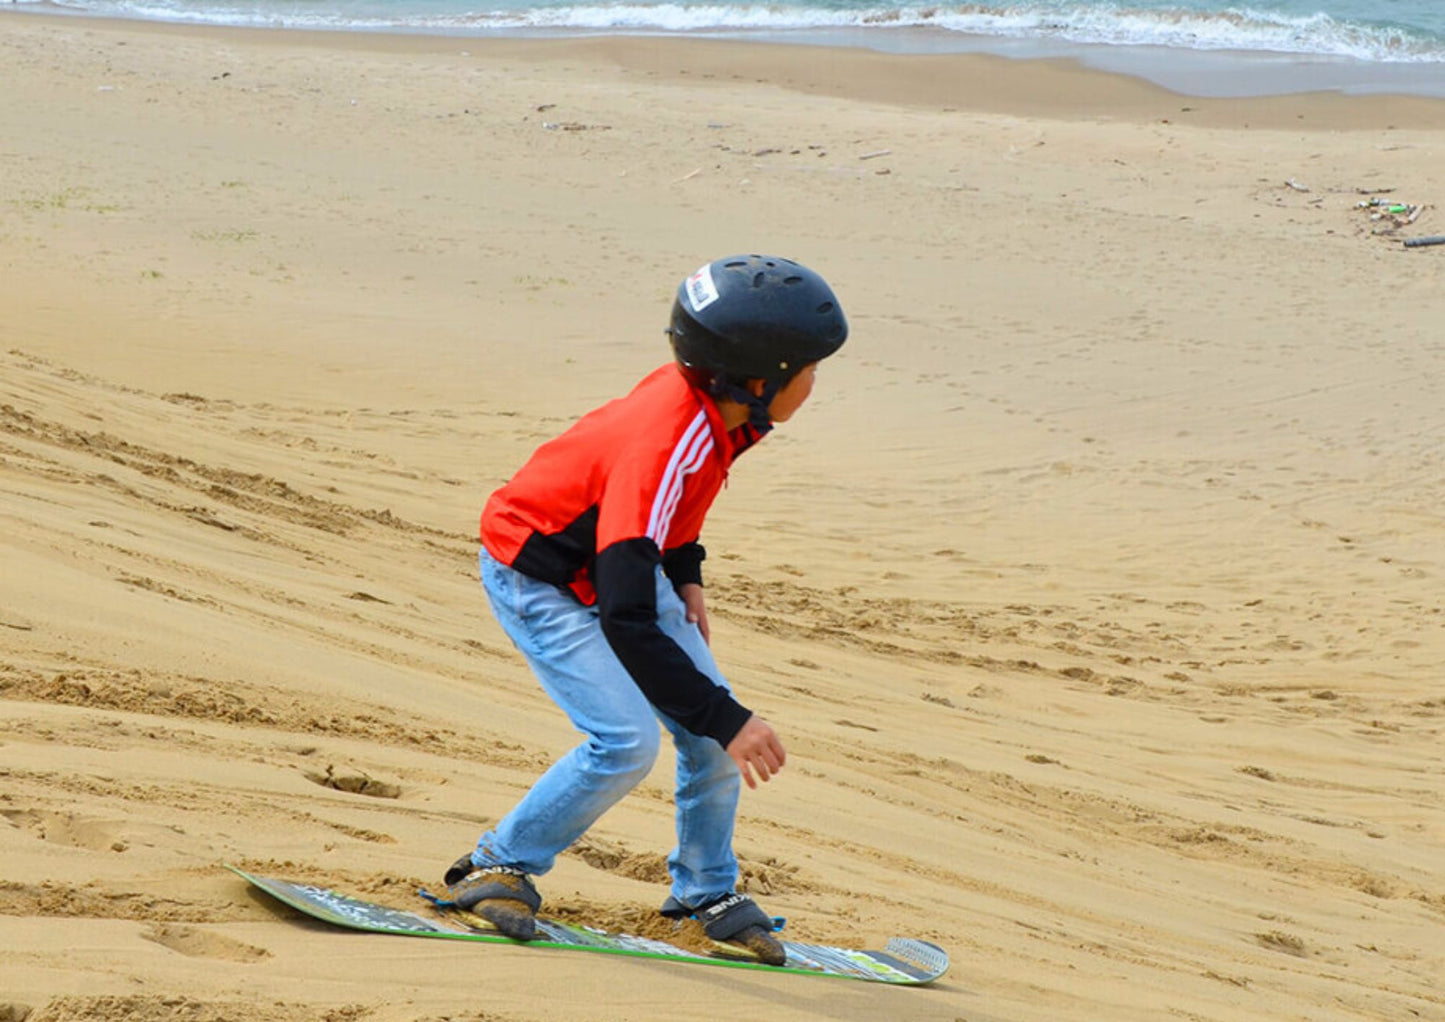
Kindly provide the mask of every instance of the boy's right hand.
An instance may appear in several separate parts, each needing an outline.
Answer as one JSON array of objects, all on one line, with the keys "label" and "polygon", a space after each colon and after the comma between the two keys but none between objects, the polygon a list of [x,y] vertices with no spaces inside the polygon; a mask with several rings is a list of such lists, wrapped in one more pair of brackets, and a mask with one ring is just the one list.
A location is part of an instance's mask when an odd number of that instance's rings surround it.
[{"label": "boy's right hand", "polygon": [[783,767],[786,760],[785,750],[775,731],[757,715],[752,715],[726,747],[726,752],[735,762],[749,788],[755,789],[758,785],[752,773],[756,771],[758,779],[766,782]]}]

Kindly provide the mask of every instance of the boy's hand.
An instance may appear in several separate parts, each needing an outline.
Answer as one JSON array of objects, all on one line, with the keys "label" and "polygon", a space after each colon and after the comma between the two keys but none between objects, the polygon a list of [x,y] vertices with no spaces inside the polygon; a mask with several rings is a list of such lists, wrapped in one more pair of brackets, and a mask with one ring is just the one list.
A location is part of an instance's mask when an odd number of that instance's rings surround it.
[{"label": "boy's hand", "polygon": [[687,621],[697,625],[705,641],[710,645],[710,630],[705,605],[703,586],[693,583],[685,583],[679,589],[679,593],[685,605]]},{"label": "boy's hand", "polygon": [[786,753],[780,740],[772,728],[757,715],[752,715],[726,747],[726,751],[735,762],[749,788],[758,787],[753,775],[754,769],[759,779],[766,782],[784,766]]}]

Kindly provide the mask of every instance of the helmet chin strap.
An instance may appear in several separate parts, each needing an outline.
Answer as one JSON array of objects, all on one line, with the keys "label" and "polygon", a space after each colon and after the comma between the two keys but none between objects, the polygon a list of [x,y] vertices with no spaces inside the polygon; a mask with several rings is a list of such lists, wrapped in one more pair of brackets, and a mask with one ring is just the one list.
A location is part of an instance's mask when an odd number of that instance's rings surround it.
[{"label": "helmet chin strap", "polygon": [[773,428],[773,422],[769,413],[769,407],[782,385],[772,381],[766,382],[761,395],[755,394],[746,388],[735,383],[718,377],[714,381],[713,395],[728,398],[748,408],[749,414],[748,422],[760,435],[765,434]]}]

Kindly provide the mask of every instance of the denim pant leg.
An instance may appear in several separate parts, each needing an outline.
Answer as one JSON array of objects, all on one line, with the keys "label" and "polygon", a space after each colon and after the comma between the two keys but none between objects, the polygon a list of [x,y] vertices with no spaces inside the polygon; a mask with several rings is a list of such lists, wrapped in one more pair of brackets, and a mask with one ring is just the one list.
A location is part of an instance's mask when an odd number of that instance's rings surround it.
[{"label": "denim pant leg", "polygon": [[[742,780],[736,764],[716,740],[695,735],[662,714],[658,715],[674,739],[677,760],[675,786],[677,845],[667,859],[673,881],[671,894],[682,904],[694,907],[734,890],[739,870],[732,845]],[[717,684],[729,687],[697,625],[687,622],[685,607],[668,580],[660,572],[657,599],[660,627],[687,653],[695,665]]]},{"label": "denim pant leg", "polygon": [[[667,727],[677,747],[676,803],[678,844],[669,857],[674,898],[693,906],[734,889],[738,866],[731,847],[741,783],[736,766],[714,739],[694,735],[653,709],[603,637],[595,608],[583,607],[562,591],[501,565],[483,549],[480,559],[483,581],[497,617],[547,691],[588,739],[553,765],[494,830],[483,835],[472,858],[478,864],[514,864],[536,875],[547,871],[560,853],[645,776],[652,764],[659,742],[657,719]],[[657,582],[659,624],[717,684],[727,685],[697,627],[686,621],[685,608],[660,569]]]},{"label": "denim pant leg", "polygon": [[497,562],[484,549],[480,556],[482,580],[498,619],[546,690],[586,739],[555,763],[493,830],[483,834],[472,857],[477,865],[500,864],[517,866],[532,874],[543,874],[553,866],[556,856],[583,834],[601,815],[640,782],[652,768],[661,740],[654,710],[603,637],[595,608],[585,607],[556,587],[531,578]]}]

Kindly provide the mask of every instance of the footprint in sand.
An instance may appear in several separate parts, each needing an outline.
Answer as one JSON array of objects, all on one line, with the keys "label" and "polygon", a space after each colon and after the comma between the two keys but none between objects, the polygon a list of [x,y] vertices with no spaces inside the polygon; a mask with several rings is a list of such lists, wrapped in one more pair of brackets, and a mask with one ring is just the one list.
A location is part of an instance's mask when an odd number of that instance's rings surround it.
[{"label": "footprint in sand", "polygon": [[188,957],[209,958],[248,963],[271,957],[271,951],[192,926],[177,924],[156,924],[141,934],[142,937]]},{"label": "footprint in sand", "polygon": [[32,809],[0,811],[0,815],[13,826],[29,833],[37,839],[94,851],[110,850],[125,851],[130,843],[126,836],[127,825],[122,821],[83,817],[73,814]]}]

